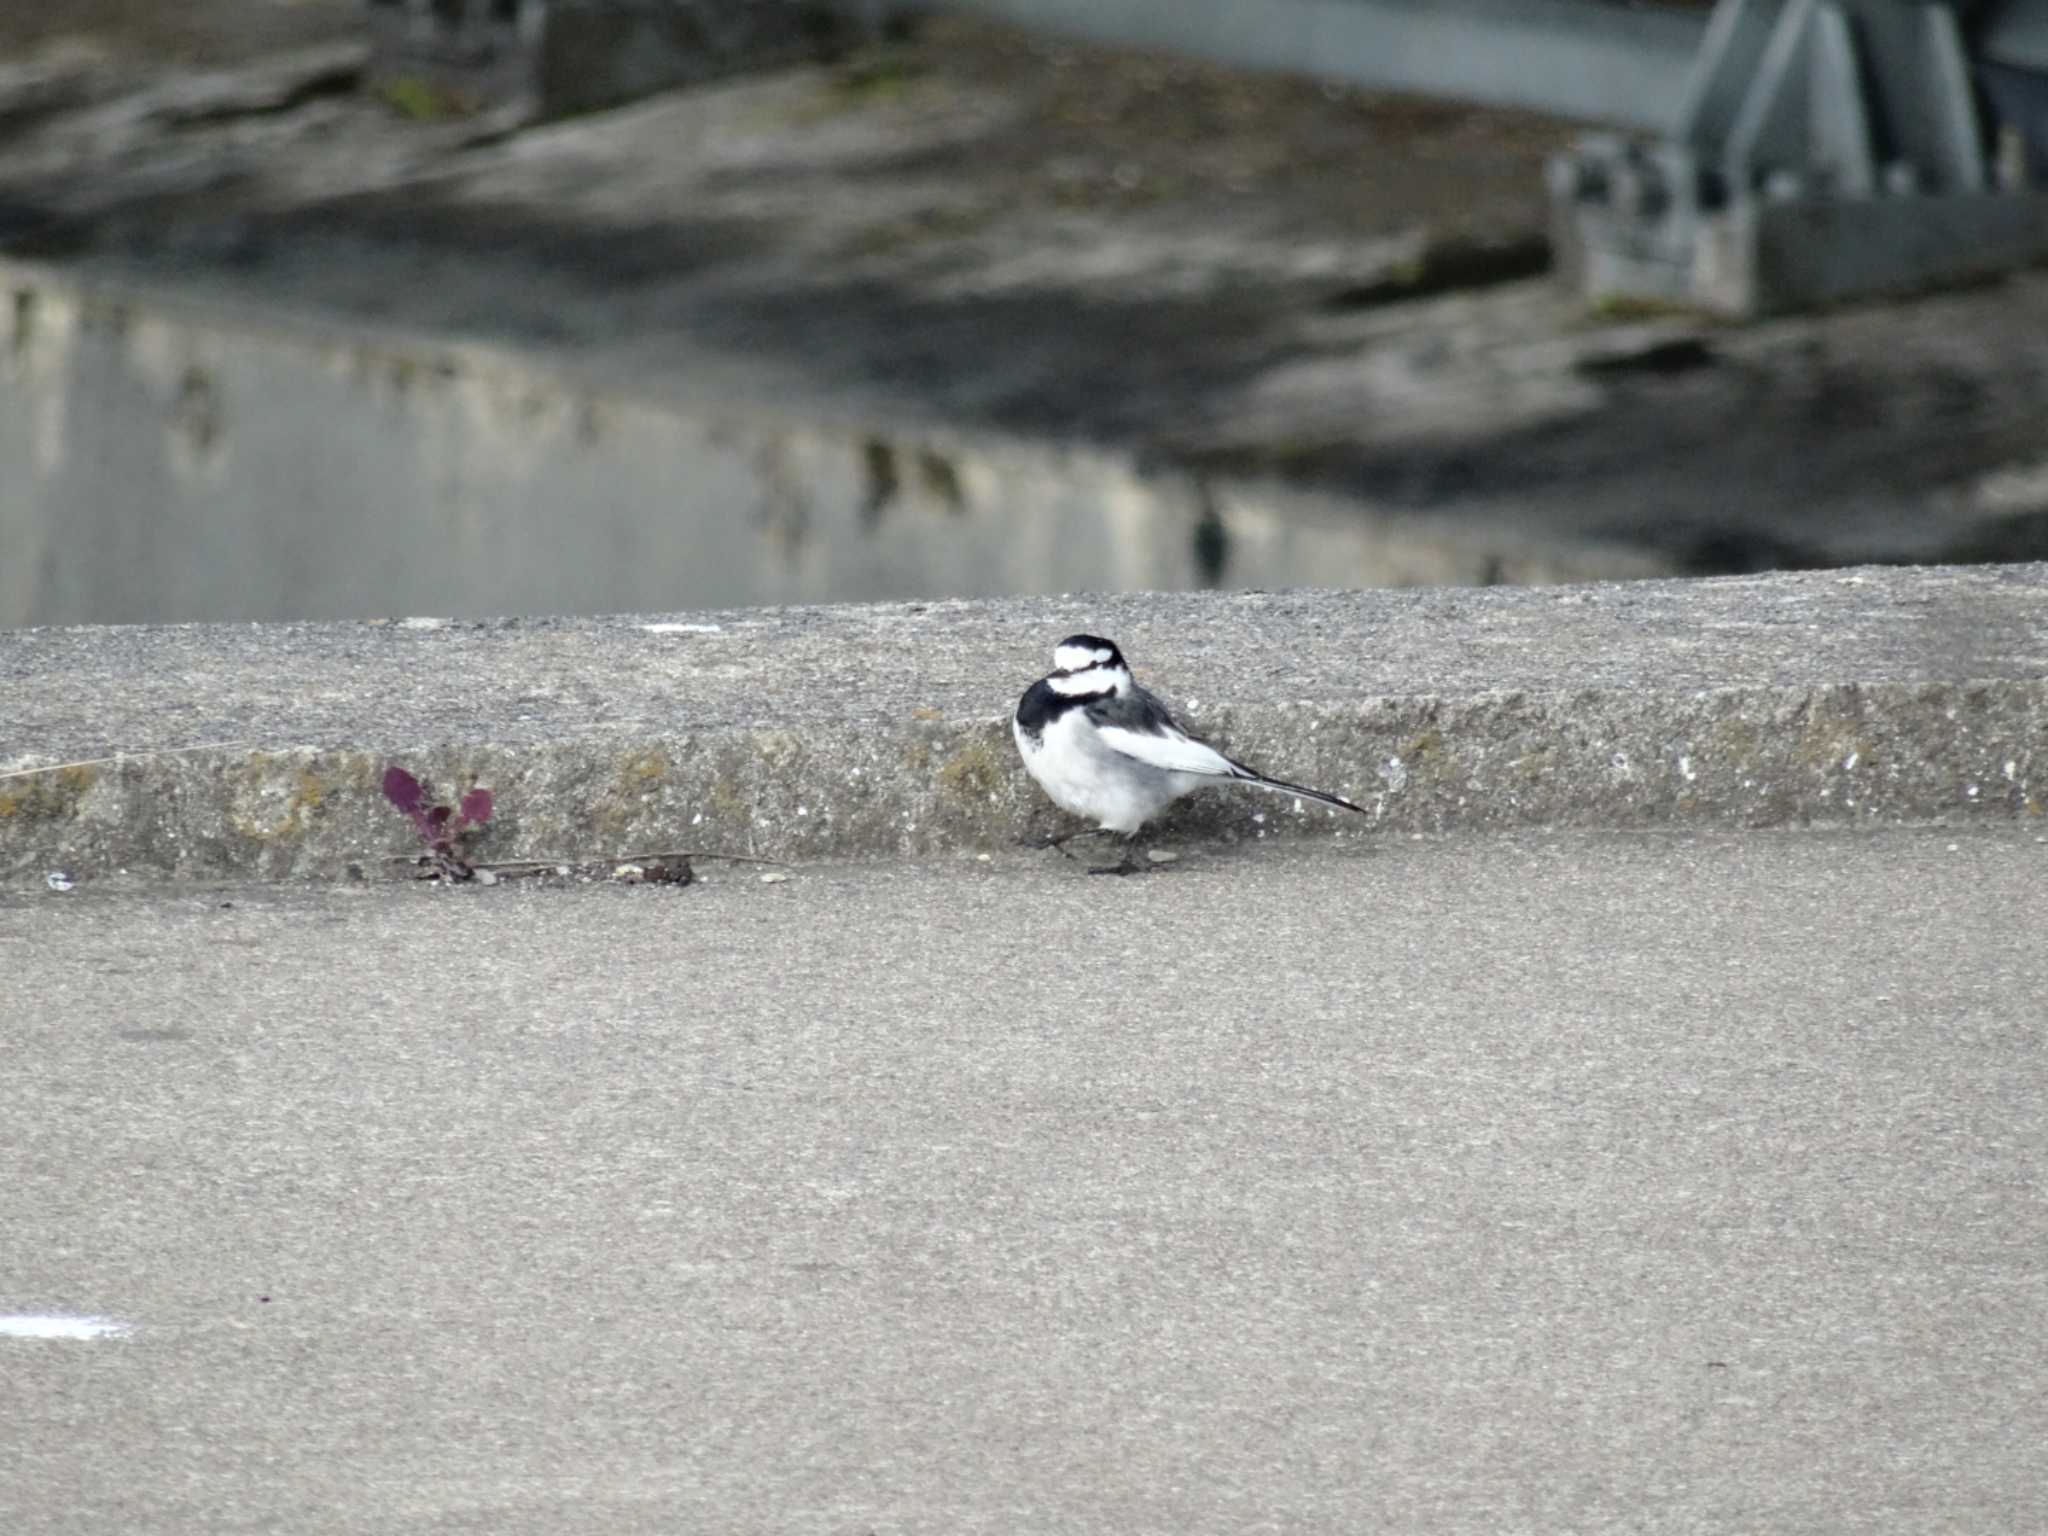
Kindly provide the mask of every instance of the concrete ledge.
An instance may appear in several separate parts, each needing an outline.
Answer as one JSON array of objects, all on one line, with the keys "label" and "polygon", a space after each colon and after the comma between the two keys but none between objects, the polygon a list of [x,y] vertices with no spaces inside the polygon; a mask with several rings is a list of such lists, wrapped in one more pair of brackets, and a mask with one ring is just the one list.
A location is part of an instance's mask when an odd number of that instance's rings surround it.
[{"label": "concrete ledge", "polygon": [[1892,569],[1566,588],[1145,595],[728,612],[669,617],[0,631],[0,877],[151,871],[187,877],[327,875],[411,851],[411,832],[376,792],[382,766],[396,760],[442,792],[480,782],[497,790],[499,814],[477,856],[594,858],[670,847],[802,857],[928,854],[992,847],[1061,824],[1020,770],[1007,737],[1007,712],[1062,635],[1081,628],[1111,635],[1193,724],[1269,771],[1340,792],[1373,809],[1372,824],[1271,797],[1219,792],[1183,804],[1168,829],[1190,837],[1368,836],[1385,829],[1920,822],[2041,815],[2048,802],[2048,566]]}]

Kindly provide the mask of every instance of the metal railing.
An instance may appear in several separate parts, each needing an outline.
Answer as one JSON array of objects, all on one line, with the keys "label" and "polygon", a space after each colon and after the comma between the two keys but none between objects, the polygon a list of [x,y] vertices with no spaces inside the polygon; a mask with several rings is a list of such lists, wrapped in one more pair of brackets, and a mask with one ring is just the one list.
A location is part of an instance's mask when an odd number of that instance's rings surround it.
[{"label": "metal railing", "polygon": [[1100,42],[1165,49],[1240,67],[1307,74],[1360,86],[1533,110],[1631,128],[1660,132],[1671,127],[1708,23],[1707,11],[1590,0],[938,0],[938,8],[995,16],[1019,26]]},{"label": "metal railing", "polygon": [[[1206,57],[1237,67],[1303,73],[1365,87],[1537,110],[1610,128],[1552,167],[1559,250],[1594,299],[1630,295],[1750,314],[1974,278],[2048,257],[2048,0],[1719,0],[1708,10],[1613,0],[824,0],[856,37],[893,11],[952,10],[982,14],[1043,32]],[[544,111],[592,106],[639,90],[802,54],[822,0],[365,0],[372,25],[399,48],[422,36],[459,58],[488,60]]]}]

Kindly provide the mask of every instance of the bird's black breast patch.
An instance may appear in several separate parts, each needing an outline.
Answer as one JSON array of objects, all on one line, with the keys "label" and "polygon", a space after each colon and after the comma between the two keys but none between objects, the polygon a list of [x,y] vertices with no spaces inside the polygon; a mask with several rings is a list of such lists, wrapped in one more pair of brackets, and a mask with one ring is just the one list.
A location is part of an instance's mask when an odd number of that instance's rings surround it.
[{"label": "bird's black breast patch", "polygon": [[1020,701],[1015,717],[1016,726],[1035,744],[1040,740],[1046,726],[1069,710],[1084,707],[1113,696],[1114,688],[1083,694],[1063,694],[1054,689],[1048,680],[1041,680],[1028,689]]}]

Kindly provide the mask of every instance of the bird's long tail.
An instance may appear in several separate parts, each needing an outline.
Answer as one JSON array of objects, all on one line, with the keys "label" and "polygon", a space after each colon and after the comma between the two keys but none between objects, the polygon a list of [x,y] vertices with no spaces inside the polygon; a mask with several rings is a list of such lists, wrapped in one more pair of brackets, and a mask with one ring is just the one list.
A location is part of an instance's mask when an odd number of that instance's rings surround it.
[{"label": "bird's long tail", "polygon": [[1245,766],[1233,762],[1236,781],[1277,793],[1287,794],[1362,814],[1371,814],[1362,807],[1335,795],[1269,777]]}]

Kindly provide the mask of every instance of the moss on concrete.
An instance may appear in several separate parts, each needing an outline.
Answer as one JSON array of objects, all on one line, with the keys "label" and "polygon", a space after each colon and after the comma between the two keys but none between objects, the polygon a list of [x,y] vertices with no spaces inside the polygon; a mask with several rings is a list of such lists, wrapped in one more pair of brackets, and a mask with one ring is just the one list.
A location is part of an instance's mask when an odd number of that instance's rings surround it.
[{"label": "moss on concrete", "polygon": [[54,769],[46,774],[33,774],[0,782],[0,821],[64,820],[75,814],[79,803],[98,781],[98,769],[90,765],[71,765]]}]

